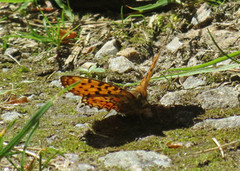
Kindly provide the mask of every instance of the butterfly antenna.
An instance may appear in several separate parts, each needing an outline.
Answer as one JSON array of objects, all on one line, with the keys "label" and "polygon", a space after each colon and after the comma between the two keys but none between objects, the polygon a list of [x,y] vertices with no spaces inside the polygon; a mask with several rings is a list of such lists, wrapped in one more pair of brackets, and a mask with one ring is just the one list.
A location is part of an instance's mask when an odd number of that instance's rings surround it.
[{"label": "butterfly antenna", "polygon": [[142,96],[146,97],[147,95],[147,87],[151,77],[153,73],[153,71],[157,62],[158,58],[159,58],[160,54],[161,51],[159,49],[159,51],[155,57],[154,58],[152,64],[149,69],[149,70],[147,74],[142,80],[140,84],[136,87],[134,91],[141,92]]}]

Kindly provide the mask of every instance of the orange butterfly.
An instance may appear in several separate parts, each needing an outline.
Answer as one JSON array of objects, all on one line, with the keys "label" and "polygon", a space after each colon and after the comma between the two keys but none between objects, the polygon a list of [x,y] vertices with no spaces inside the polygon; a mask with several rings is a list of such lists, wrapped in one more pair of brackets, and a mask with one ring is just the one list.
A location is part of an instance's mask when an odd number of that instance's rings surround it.
[{"label": "orange butterfly", "polygon": [[89,105],[91,107],[96,107],[100,109],[104,108],[110,111],[112,108],[118,112],[125,113],[130,113],[138,110],[147,104],[147,88],[148,84],[153,72],[153,70],[158,59],[160,54],[160,50],[156,56],[155,56],[148,72],[139,85],[132,91],[128,91],[120,87],[96,80],[77,76],[62,76],[61,81],[63,86],[66,87],[80,80],[80,83],[70,90],[69,91],[76,95],[82,96],[82,101],[85,105]]}]

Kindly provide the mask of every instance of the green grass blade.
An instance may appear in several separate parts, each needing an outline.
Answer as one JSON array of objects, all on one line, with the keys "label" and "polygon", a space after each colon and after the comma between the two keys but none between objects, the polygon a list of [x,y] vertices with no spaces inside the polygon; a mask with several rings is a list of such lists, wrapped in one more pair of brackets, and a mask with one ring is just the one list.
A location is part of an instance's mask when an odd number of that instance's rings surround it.
[{"label": "green grass blade", "polygon": [[4,138],[5,133],[15,124],[16,120],[16,119],[10,123],[7,127],[8,128],[4,128],[0,133],[0,152],[3,148]]},{"label": "green grass blade", "polygon": [[39,120],[34,126],[34,127],[31,131],[24,145],[24,148],[22,154],[21,164],[21,168],[24,169],[24,164],[25,152],[27,148],[29,143],[30,143],[30,141],[37,129],[39,125]]},{"label": "green grass blade", "polygon": [[11,165],[17,170],[21,170],[19,169],[18,169],[17,165],[15,165],[13,161],[12,162],[11,157],[10,159],[8,155],[7,157],[6,157],[9,162],[10,164],[11,162]]},{"label": "green grass blade", "polygon": [[0,136],[0,150],[4,149],[3,148],[4,139],[3,136]]},{"label": "green grass blade", "polygon": [[161,7],[168,5],[170,3],[177,2],[174,0],[158,0],[156,3],[152,4],[150,4],[138,7],[131,7],[127,6],[131,9],[142,13],[143,12],[144,12],[155,9]]},{"label": "green grass blade", "polygon": [[[58,150],[51,148],[47,148],[47,151],[51,151],[54,153],[46,160],[48,161],[44,161],[46,162],[42,165],[41,166],[40,170],[42,170],[47,167],[47,166],[52,159],[58,154],[60,154],[62,153]],[[41,153],[40,154],[41,156]]]},{"label": "green grass blade", "polygon": [[39,156],[39,164],[38,165],[39,169],[38,167],[39,171],[42,171],[41,167],[42,169],[42,155],[40,151]]},{"label": "green grass blade", "polygon": [[0,2],[14,3],[20,3],[29,2],[33,2],[33,0],[0,0]]},{"label": "green grass blade", "polygon": [[40,42],[47,43],[51,43],[54,41],[48,37],[43,36],[39,35],[35,35],[34,33],[29,33],[19,32],[19,35],[11,35],[0,38],[3,39],[7,39],[13,37],[15,37],[20,38],[18,37],[32,39]]},{"label": "green grass blade", "polygon": [[221,57],[206,63],[198,65],[192,67],[178,68],[169,69],[168,71],[184,71],[188,70],[201,68],[206,67],[217,64],[218,63],[226,60],[230,58],[228,57],[232,58],[237,56],[240,55],[240,51],[238,51],[233,53],[232,53],[228,55],[230,57],[225,56]]},{"label": "green grass blade", "polygon": [[150,80],[152,81],[163,80],[167,78],[167,79],[171,79],[179,77],[189,76],[199,74],[213,72],[229,70],[235,68],[239,67],[240,65],[240,64],[229,64],[231,65],[226,65],[218,67],[213,67],[215,66],[204,68],[200,68],[187,71],[184,71],[177,73],[170,74],[158,77],[155,77]]},{"label": "green grass blade", "polygon": [[62,4],[62,0],[55,0],[55,1],[58,5],[61,9],[62,8],[67,17],[69,17],[72,22],[74,21],[74,15],[71,10],[69,2],[69,0],[67,0],[67,7],[63,2]]}]

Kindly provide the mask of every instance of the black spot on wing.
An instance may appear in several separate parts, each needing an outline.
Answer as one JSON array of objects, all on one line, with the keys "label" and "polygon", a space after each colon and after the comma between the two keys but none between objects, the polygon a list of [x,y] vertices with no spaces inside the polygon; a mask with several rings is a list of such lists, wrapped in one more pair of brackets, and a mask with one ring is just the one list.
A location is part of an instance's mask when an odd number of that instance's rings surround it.
[{"label": "black spot on wing", "polygon": [[116,90],[115,91],[119,89],[118,87],[114,86],[114,89],[112,90]]},{"label": "black spot on wing", "polygon": [[112,86],[106,84],[103,88],[103,89],[107,89]]},{"label": "black spot on wing", "polygon": [[102,82],[99,82],[98,85],[99,86],[101,86],[107,83]]}]

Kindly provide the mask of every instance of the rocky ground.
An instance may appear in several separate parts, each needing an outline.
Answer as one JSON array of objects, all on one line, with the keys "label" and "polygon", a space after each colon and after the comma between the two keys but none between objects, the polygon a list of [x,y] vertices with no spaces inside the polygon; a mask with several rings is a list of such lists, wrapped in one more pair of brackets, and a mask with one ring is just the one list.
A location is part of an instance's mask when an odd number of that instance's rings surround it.
[{"label": "rocky ground", "polygon": [[[1,118],[0,123],[1,129],[5,128],[12,120],[18,119],[12,128],[5,136],[5,140],[9,141],[41,106],[49,100],[62,89],[59,79],[62,75],[79,75],[111,83],[131,89],[135,87],[147,72],[154,56],[161,49],[161,53],[148,89],[148,101],[150,105],[151,116],[127,115],[120,115],[113,111],[109,113],[105,109],[90,108],[79,103],[80,97],[67,93],[60,97],[41,119],[39,127],[29,145],[37,149],[50,147],[61,151],[63,155],[57,155],[46,168],[54,170],[107,170],[111,169],[120,170],[187,170],[240,170],[240,108],[239,104],[240,88],[239,84],[240,80],[239,65],[235,60],[239,61],[240,11],[240,2],[227,2],[221,5],[215,6],[204,3],[177,5],[173,4],[144,14],[144,17],[134,17],[121,21],[119,12],[107,11],[99,13],[95,12],[80,13],[76,11],[64,24],[66,29],[76,28],[77,37],[73,40],[60,43],[53,31],[59,28],[55,25],[61,22],[61,9],[44,11],[44,15],[38,10],[32,4],[20,11],[15,11],[20,4],[1,3],[0,8],[0,78],[0,96],[1,100],[0,109]],[[13,167],[6,159],[1,160],[0,168],[10,169]],[[43,157],[45,161],[53,151],[49,150]],[[44,26],[44,17],[50,22]],[[209,66],[196,68],[202,64],[209,64]],[[216,43],[223,50],[224,54],[216,47]],[[174,69],[188,67],[186,71]],[[212,40],[208,29],[216,42]],[[227,54],[235,59],[228,59]],[[30,164],[31,157],[26,157]],[[19,146],[24,145],[24,139]],[[30,34],[34,30],[36,35]],[[18,162],[15,155],[14,162]]]}]

